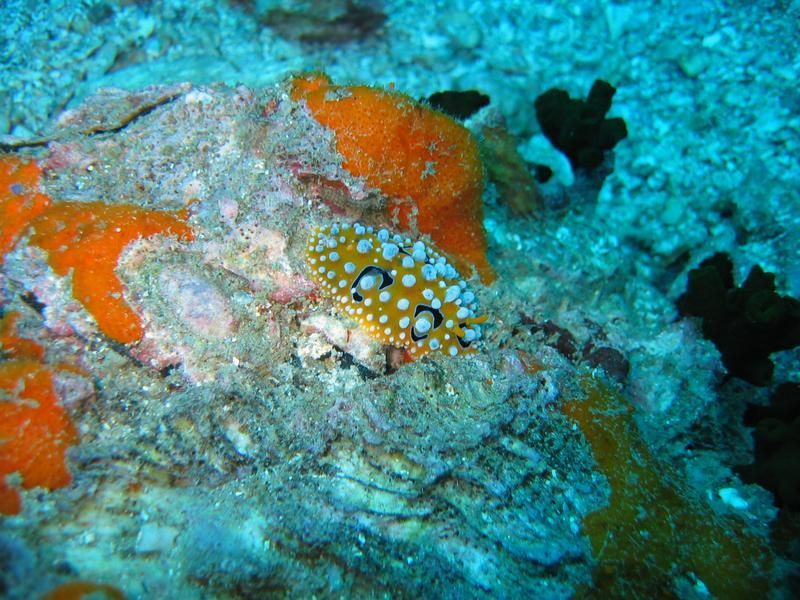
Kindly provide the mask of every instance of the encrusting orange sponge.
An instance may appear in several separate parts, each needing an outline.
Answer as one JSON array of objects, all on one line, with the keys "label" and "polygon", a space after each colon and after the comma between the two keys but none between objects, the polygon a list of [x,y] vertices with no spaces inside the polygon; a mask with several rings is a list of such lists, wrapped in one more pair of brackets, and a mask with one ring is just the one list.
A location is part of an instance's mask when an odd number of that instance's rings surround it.
[{"label": "encrusting orange sponge", "polygon": [[32,341],[21,338],[15,332],[14,323],[18,314],[9,313],[0,319],[0,352],[15,359],[0,363],[0,514],[18,514],[22,508],[19,492],[8,484],[6,477],[13,473],[20,473],[23,489],[42,487],[50,490],[68,485],[72,479],[63,457],[67,447],[77,442],[77,432],[65,411],[58,401],[51,370],[40,362],[43,352],[42,347]]},{"label": "encrusting orange sponge", "polygon": [[39,191],[40,169],[34,161],[26,162],[15,156],[8,155],[0,157],[0,265],[2,265],[5,254],[11,250],[19,237],[28,225],[30,221],[43,212],[50,204],[50,198]]},{"label": "encrusting orange sponge", "polygon": [[414,223],[419,232],[429,235],[439,248],[447,253],[461,273],[469,273],[473,265],[486,283],[494,281],[494,273],[486,257],[486,239],[482,221],[483,172],[477,142],[468,130],[449,117],[417,102],[403,94],[362,86],[336,86],[323,74],[297,76],[292,82],[292,98],[296,101],[304,100],[316,121],[336,132],[336,149],[344,157],[343,167],[354,176],[364,178],[368,184],[390,197],[389,216],[397,219],[400,227],[407,230]]},{"label": "encrusting orange sponge", "polygon": [[20,494],[6,483],[6,476],[19,471],[22,478],[22,487],[26,489],[41,487],[51,490],[68,485],[72,479],[63,457],[67,447],[77,442],[77,432],[59,402],[54,388],[51,370],[39,362],[28,360],[17,360],[0,363],[0,514],[18,514],[21,508]]},{"label": "encrusting orange sponge", "polygon": [[139,340],[143,332],[140,318],[123,298],[123,285],[115,273],[120,254],[127,245],[138,238],[164,233],[175,235],[184,239],[193,239],[191,228],[175,214],[149,210],[129,205],[108,205],[100,202],[74,203],[67,202],[54,205],[32,222],[30,242],[46,251],[50,265],[58,275],[65,276],[72,272],[73,295],[94,317],[100,330],[108,337],[120,343],[131,343]]}]

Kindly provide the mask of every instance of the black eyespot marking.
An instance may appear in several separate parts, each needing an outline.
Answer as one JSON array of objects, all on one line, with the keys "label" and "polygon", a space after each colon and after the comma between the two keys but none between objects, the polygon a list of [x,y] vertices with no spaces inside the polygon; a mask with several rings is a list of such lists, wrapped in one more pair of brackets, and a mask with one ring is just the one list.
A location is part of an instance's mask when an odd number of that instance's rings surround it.
[{"label": "black eyespot marking", "polygon": [[[456,336],[457,341],[461,348],[467,348],[472,344],[474,340],[472,341],[465,341],[463,337],[464,336]],[[459,327],[463,328],[466,324],[466,322],[461,322],[460,324],[459,322]]]},{"label": "black eyespot marking", "polygon": [[358,286],[362,278],[368,275],[381,275],[381,282],[378,288],[380,290],[390,286],[394,283],[394,278],[390,275],[388,271],[382,268],[374,266],[368,266],[361,271],[351,286],[351,293],[354,302],[362,302],[364,299],[362,295],[358,292]]},{"label": "black eyespot marking", "polygon": [[[427,312],[430,313],[433,318],[432,331],[440,326],[443,320],[443,316],[440,310],[435,309],[427,305],[419,304],[415,306],[414,316],[415,320],[421,313]],[[414,342],[428,338],[430,333],[421,334],[417,333],[416,328],[412,326],[411,333],[411,338]]]},{"label": "black eyespot marking", "polygon": [[439,309],[435,309],[428,305],[418,304],[415,308],[414,316],[415,320],[420,313],[427,312],[431,314],[433,318],[433,325],[432,329],[438,328],[441,324],[443,320],[443,315]]}]

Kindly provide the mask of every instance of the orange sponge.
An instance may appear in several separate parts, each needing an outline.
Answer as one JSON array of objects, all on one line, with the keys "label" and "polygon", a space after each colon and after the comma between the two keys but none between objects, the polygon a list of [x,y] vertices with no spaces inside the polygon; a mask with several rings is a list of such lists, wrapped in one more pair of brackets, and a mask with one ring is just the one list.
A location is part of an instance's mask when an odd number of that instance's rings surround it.
[{"label": "orange sponge", "polygon": [[292,85],[293,100],[305,100],[312,115],[317,121],[335,132],[337,150],[345,159],[343,166],[352,175],[364,178],[368,184],[391,197],[389,216],[397,219],[401,228],[408,229],[414,222],[419,231],[430,236],[440,249],[446,252],[462,274],[474,266],[483,280],[490,283],[495,277],[486,255],[486,238],[482,223],[483,174],[477,143],[468,130],[449,117],[416,102],[405,95],[364,86],[336,86],[324,75],[312,74],[294,78]]},{"label": "orange sponge", "polygon": [[71,271],[74,297],[94,316],[100,330],[111,339],[121,343],[131,343],[139,340],[143,332],[140,318],[124,300],[122,283],[116,275],[115,271],[120,254],[127,245],[138,238],[163,233],[170,233],[186,239],[193,239],[190,227],[174,214],[149,210],[129,205],[109,205],[98,202],[85,203],[62,203],[54,205],[33,222],[30,242],[48,252],[50,264],[57,274],[65,276]]},{"label": "orange sponge", "polygon": [[67,447],[77,442],[77,433],[69,418],[59,403],[54,389],[51,371],[39,362],[32,360],[16,360],[0,363],[0,514],[18,514],[21,508],[19,493],[6,482],[6,477],[12,473],[19,472],[22,478],[22,488],[43,487],[50,490],[68,485],[72,479],[63,457]]},{"label": "orange sponge", "polygon": [[50,198],[39,192],[39,183],[41,171],[34,161],[26,162],[13,155],[0,156],[0,265],[2,264],[5,254],[11,250],[20,234],[25,230],[30,221],[45,210],[50,205]]}]

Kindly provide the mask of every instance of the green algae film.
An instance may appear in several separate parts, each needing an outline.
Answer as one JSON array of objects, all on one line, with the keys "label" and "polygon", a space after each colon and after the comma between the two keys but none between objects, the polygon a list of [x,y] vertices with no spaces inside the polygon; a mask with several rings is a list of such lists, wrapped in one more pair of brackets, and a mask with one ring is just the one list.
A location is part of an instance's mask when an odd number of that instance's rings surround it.
[{"label": "green algae film", "polygon": [[696,577],[716,598],[765,598],[770,589],[773,555],[761,538],[745,532],[746,524],[734,518],[723,518],[695,499],[676,473],[653,457],[639,436],[630,405],[618,394],[602,384],[588,382],[585,386],[587,399],[568,402],[563,409],[566,415],[576,420],[592,448],[599,468],[608,479],[611,489],[610,505],[586,516],[583,524],[597,562],[592,589],[582,591],[578,597],[609,597],[670,598],[679,596],[672,583],[679,576],[690,581]]}]

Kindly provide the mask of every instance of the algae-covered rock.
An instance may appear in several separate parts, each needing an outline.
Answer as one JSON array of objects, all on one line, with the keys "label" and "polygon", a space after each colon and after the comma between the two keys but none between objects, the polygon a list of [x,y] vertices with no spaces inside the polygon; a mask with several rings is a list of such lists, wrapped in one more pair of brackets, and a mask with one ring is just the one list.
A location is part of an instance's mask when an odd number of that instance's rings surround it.
[{"label": "algae-covered rock", "polygon": [[[8,482],[22,489],[22,514],[3,522],[4,534],[19,541],[20,550],[1,557],[13,598],[37,597],[70,580],[112,582],[129,597],[339,597],[570,597],[590,579],[599,553],[588,516],[604,504],[609,490],[629,494],[629,482],[596,467],[580,430],[557,408],[579,388],[576,367],[565,356],[578,356],[579,346],[566,338],[559,351],[545,346],[530,328],[514,326],[522,296],[508,268],[493,288],[462,278],[440,290],[438,271],[448,268],[422,251],[432,243],[411,224],[404,228],[389,208],[397,201],[346,169],[333,132],[312,116],[306,99],[292,97],[289,83],[269,89],[185,86],[132,95],[105,94],[76,108],[46,140],[35,140],[29,152],[43,174],[19,195],[12,180],[2,194],[12,204],[39,194],[49,200],[17,221],[0,274],[3,310],[17,310],[24,335],[41,345],[45,363],[68,369],[83,385],[57,385],[53,394],[75,424],[80,441],[66,453],[73,482],[53,491],[25,490],[16,472]],[[403,282],[431,315],[448,301],[452,333],[461,332],[472,351],[457,357],[437,352],[410,362],[383,338],[364,335],[370,324],[333,309],[356,294],[375,303],[385,301],[360,292],[350,268],[322,269],[345,279],[337,294],[323,294],[308,258],[336,262],[342,236],[325,238],[327,248],[309,250],[310,233],[317,227],[358,221],[378,235],[383,227],[397,232],[407,259],[420,262],[420,276]],[[599,342],[585,349],[588,362],[625,378],[624,355]],[[108,305],[136,316],[136,334],[116,340],[108,326]],[[466,330],[479,326],[470,312],[478,299],[487,317],[480,338],[466,338]],[[72,239],[84,250],[66,267],[52,259],[70,250]],[[50,243],[36,237],[38,219],[47,219],[54,232]],[[94,271],[107,286],[76,286],[78,278]],[[141,218],[159,227],[137,229]],[[639,444],[626,433],[619,444]],[[61,219],[65,210],[81,219]],[[695,522],[705,514],[686,512]]]},{"label": "algae-covered rock", "polygon": [[[366,325],[331,310],[338,299],[323,295],[309,272],[308,239],[313,227],[358,221],[375,228],[390,226],[387,197],[344,169],[332,136],[283,85],[269,90],[185,86],[142,94],[104,93],[72,111],[47,141],[37,140],[35,161],[45,173],[31,191],[47,199],[42,214],[24,215],[10,239],[1,279],[4,306],[25,312],[25,326],[53,357],[67,350],[95,389],[69,409],[81,436],[70,456],[73,485],[42,495],[24,494],[20,527],[10,529],[43,566],[68,557],[84,581],[116,581],[126,594],[210,595],[372,596],[391,590],[402,595],[513,597],[527,591],[568,598],[576,580],[588,578],[590,554],[576,524],[596,491],[573,467],[584,454],[551,407],[558,399],[557,375],[520,370],[515,352],[491,341],[461,340],[476,350],[464,360],[443,355],[388,366],[389,348],[363,335]],[[424,290],[438,281],[435,263],[419,276],[419,297],[452,303],[453,331],[465,331],[467,310],[487,289],[456,277],[450,290]],[[37,596],[67,579],[36,573],[15,597]],[[117,336],[110,307],[133,319],[125,337]],[[402,238],[410,260],[423,260],[413,243]],[[76,285],[87,272],[103,274],[89,286]],[[175,566],[168,580],[159,568],[162,560]],[[52,261],[74,247],[69,264]],[[159,227],[136,229],[153,220]]]}]

